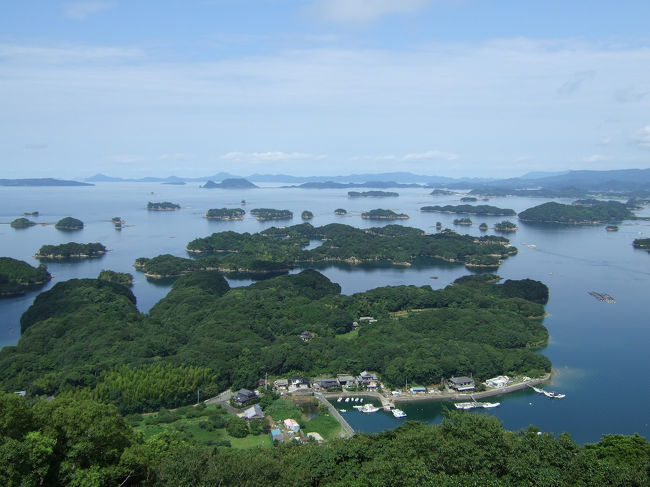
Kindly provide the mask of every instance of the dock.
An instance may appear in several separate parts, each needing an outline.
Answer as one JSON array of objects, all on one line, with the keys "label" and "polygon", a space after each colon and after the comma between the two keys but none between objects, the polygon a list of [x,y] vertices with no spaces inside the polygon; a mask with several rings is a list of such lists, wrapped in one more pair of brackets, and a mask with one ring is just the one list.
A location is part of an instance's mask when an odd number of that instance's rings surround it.
[{"label": "dock", "polygon": [[340,424],[344,431],[344,436],[349,437],[354,436],[355,432],[354,430],[338,411],[329,401],[323,394],[319,393],[315,393],[314,396],[315,398],[326,406],[330,412],[337,420]]}]

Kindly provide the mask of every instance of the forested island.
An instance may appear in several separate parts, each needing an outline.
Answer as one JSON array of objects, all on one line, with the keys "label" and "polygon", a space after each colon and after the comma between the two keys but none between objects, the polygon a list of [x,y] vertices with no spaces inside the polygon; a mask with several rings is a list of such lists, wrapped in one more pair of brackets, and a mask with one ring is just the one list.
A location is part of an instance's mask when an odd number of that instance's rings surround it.
[{"label": "forested island", "polygon": [[496,223],[494,227],[495,231],[506,232],[514,232],[518,230],[518,229],[517,225],[512,222],[508,221],[501,221],[503,222]]},{"label": "forested island", "polygon": [[238,220],[244,220],[245,210],[238,208],[231,209],[227,208],[220,208],[218,209],[209,209],[206,214],[206,218],[210,219],[214,219],[223,221]]},{"label": "forested island", "polygon": [[128,287],[133,287],[133,275],[129,273],[125,273],[117,272],[110,270],[102,270],[98,276],[98,279],[122,285]]},{"label": "forested island", "polygon": [[455,225],[462,225],[471,226],[473,223],[471,219],[466,217],[463,218],[455,219],[453,221],[454,226]]},{"label": "forested island", "polygon": [[570,205],[563,204],[555,202],[550,202],[542,204],[519,213],[519,219],[525,222],[571,224],[579,225],[592,224],[600,224],[612,221],[620,221],[635,218],[635,215],[627,208],[625,204],[615,201],[592,200],[579,200]]},{"label": "forested island", "polygon": [[11,227],[19,229],[26,228],[37,225],[37,223],[23,217],[21,217],[12,221],[10,224]]},{"label": "forested island", "polygon": [[209,180],[201,187],[208,189],[214,189],[218,188],[223,189],[247,189],[258,188],[258,186],[251,182],[245,179],[241,178],[228,178],[219,183]]},{"label": "forested island", "polygon": [[488,226],[487,223],[484,222],[479,225],[479,230],[482,231],[486,231],[488,230]]},{"label": "forested island", "polygon": [[420,211],[425,212],[430,212],[454,214],[466,214],[484,216],[513,216],[517,213],[511,209],[504,209],[489,205],[448,205],[442,206],[436,205],[434,206],[425,206],[420,208]]},{"label": "forested island", "polygon": [[178,210],[181,208],[179,204],[169,202],[165,201],[166,202],[148,202],[147,206],[147,210],[152,211],[171,211]]},{"label": "forested island", "polygon": [[18,187],[22,186],[45,187],[64,186],[68,187],[73,186],[94,186],[94,184],[69,180],[62,180],[50,178],[32,178],[30,179],[0,179],[0,186],[11,186]]},{"label": "forested island", "polygon": [[345,215],[347,214],[347,210],[346,210],[342,208],[336,208],[334,212],[335,214],[340,216]]},{"label": "forested island", "polygon": [[37,267],[32,266],[26,262],[8,257],[0,257],[0,296],[7,296],[20,295],[26,292],[46,283],[51,279],[51,275],[47,270],[46,266],[42,264]]},{"label": "forested island", "polygon": [[293,219],[293,213],[289,210],[283,210],[264,208],[257,208],[250,211],[251,215],[255,216],[257,220],[261,221],[278,220]]},{"label": "forested island", "polygon": [[636,249],[637,248],[650,251],[650,238],[643,238],[641,239],[636,239],[633,241],[633,245]]},{"label": "forested island", "polygon": [[366,198],[373,197],[371,198],[392,197],[397,197],[400,195],[395,192],[391,192],[374,190],[370,191],[361,192],[351,191],[347,193],[349,198]]},{"label": "forested island", "polygon": [[430,194],[430,195],[435,196],[451,196],[455,194],[453,191],[446,190],[442,189],[434,189]]},{"label": "forested island", "polygon": [[65,217],[57,222],[55,225],[55,228],[61,230],[79,230],[83,229],[84,225],[82,221],[78,219],[71,217]]},{"label": "forested island", "polygon": [[301,218],[304,220],[310,220],[314,218],[314,214],[310,211],[308,210],[304,210],[301,214]]},{"label": "forested island", "polygon": [[390,220],[405,219],[409,219],[408,215],[401,213],[397,213],[392,210],[388,209],[374,209],[367,212],[363,212],[360,216],[364,219],[379,220]]},{"label": "forested island", "polygon": [[464,196],[466,197],[461,197],[460,200],[462,202],[474,202],[478,201],[476,197],[470,196]]},{"label": "forested island", "polygon": [[102,256],[107,250],[103,244],[97,242],[84,244],[73,242],[55,245],[43,245],[39,250],[35,256],[38,259],[67,259],[71,258],[78,259],[93,258]]}]

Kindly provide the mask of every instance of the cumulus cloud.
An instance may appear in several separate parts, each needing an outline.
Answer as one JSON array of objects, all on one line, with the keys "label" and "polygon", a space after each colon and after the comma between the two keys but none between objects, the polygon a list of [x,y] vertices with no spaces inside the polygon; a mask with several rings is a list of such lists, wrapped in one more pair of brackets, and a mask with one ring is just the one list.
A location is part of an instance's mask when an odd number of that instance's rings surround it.
[{"label": "cumulus cloud", "polygon": [[64,13],[66,17],[76,20],[84,20],[89,16],[96,13],[110,9],[115,5],[112,2],[96,0],[92,1],[86,1],[72,2],[63,4]]},{"label": "cumulus cloud", "polygon": [[633,134],[631,138],[633,142],[637,144],[640,148],[650,149],[650,125],[646,125],[646,126],[642,128]]},{"label": "cumulus cloud", "polygon": [[252,152],[248,153],[242,152],[230,152],[220,156],[222,159],[236,161],[241,161],[255,163],[272,162],[294,160],[321,160],[326,158],[326,155],[295,152],[282,152],[278,151],[274,152],[268,151],[270,152]]},{"label": "cumulus cloud", "polygon": [[420,10],[432,3],[432,0],[316,0],[312,5],[312,9],[318,17],[330,21],[340,23],[366,23],[374,21],[383,16],[393,14],[403,14],[412,13]]},{"label": "cumulus cloud", "polygon": [[585,70],[587,71],[576,72],[572,78],[564,83],[557,89],[557,94],[565,96],[570,95],[576,92],[581,88],[585,81],[592,80],[596,75],[596,71],[592,70]]}]

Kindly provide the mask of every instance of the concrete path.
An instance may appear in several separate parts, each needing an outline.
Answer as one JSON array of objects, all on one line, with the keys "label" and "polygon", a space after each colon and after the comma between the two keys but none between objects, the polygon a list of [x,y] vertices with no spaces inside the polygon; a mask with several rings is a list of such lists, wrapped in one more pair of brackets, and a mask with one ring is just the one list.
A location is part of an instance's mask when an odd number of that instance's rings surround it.
[{"label": "concrete path", "polygon": [[314,396],[316,399],[326,405],[331,414],[338,420],[342,427],[345,433],[345,436],[350,437],[354,435],[355,433],[353,429],[341,415],[337,409],[325,398],[323,394],[319,393],[315,393]]}]

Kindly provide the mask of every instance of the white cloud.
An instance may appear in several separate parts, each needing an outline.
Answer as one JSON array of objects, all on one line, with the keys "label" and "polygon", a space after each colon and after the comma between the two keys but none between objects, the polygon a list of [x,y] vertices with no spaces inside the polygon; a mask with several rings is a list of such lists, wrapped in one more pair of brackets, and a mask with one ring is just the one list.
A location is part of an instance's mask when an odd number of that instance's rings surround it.
[{"label": "white cloud", "polygon": [[457,154],[444,152],[437,150],[430,150],[430,151],[419,153],[413,153],[407,154],[402,157],[402,160],[408,161],[411,160],[415,160],[432,159],[450,161],[457,160],[461,157]]},{"label": "white cloud", "polygon": [[0,57],[8,61],[18,64],[40,64],[44,65],[57,64],[76,63],[94,61],[106,61],[111,59],[130,58],[136,58],[142,55],[142,50],[131,48],[77,45],[43,46],[16,45],[8,44],[0,44]]},{"label": "white cloud", "polygon": [[77,20],[84,20],[89,16],[96,13],[110,9],[114,7],[114,3],[106,1],[97,0],[93,1],[82,1],[66,3],[63,4],[64,13],[66,17]]},{"label": "white cloud", "polygon": [[329,21],[340,23],[366,23],[371,22],[383,16],[393,14],[404,14],[416,12],[424,8],[430,4],[433,0],[316,0],[312,6],[312,10],[319,17]]},{"label": "white cloud", "polygon": [[597,162],[604,161],[609,159],[608,157],[602,154],[592,154],[592,155],[584,157],[582,162]]},{"label": "white cloud", "polygon": [[650,149],[650,125],[646,125],[646,126],[642,128],[632,135],[631,139],[641,148]]},{"label": "white cloud", "polygon": [[254,163],[273,162],[295,160],[321,160],[327,158],[327,155],[295,152],[278,152],[253,152],[249,153],[241,152],[230,152],[220,156],[221,159]]}]

